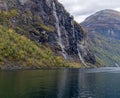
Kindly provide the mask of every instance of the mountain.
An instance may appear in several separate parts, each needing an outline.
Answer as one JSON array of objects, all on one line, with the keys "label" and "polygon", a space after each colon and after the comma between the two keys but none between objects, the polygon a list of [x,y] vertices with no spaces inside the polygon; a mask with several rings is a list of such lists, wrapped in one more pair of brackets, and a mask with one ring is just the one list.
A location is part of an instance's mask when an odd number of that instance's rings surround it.
[{"label": "mountain", "polygon": [[10,70],[15,69],[37,69],[41,68],[58,67],[56,66],[62,67],[66,67],[71,65],[69,64],[62,58],[58,56],[55,56],[49,47],[41,45],[38,44],[29,40],[29,39],[22,35],[17,34],[14,30],[6,27],[0,26],[0,68],[2,69],[6,69]]},{"label": "mountain", "polygon": [[113,10],[107,9],[105,10],[104,10],[97,12],[94,14],[85,19],[86,20],[81,23],[81,24],[84,29],[88,32],[90,33],[88,34],[90,37],[92,41],[91,45],[92,44],[93,45],[95,54],[97,59],[98,61],[99,59],[99,63],[100,61],[102,65],[107,66],[119,66],[120,64],[120,12],[115,11]]},{"label": "mountain", "polygon": [[[57,56],[61,56],[61,58],[63,58],[67,61],[72,62],[76,62],[81,64],[88,68],[89,65],[93,65],[96,64],[96,60],[93,54],[89,44],[89,41],[86,34],[78,23],[74,21],[73,17],[65,10],[62,4],[61,4],[56,0],[1,0],[0,3],[0,23],[1,27],[4,30],[4,27],[8,29],[12,29],[13,31],[17,33],[21,36],[23,36],[31,41],[36,43],[40,45],[49,47],[56,57]],[[5,61],[6,64],[8,62],[15,61],[8,58],[4,57]],[[46,56],[45,60],[47,61],[48,58]],[[13,40],[15,37],[13,33],[13,35]],[[30,49],[33,47],[29,47],[29,44],[28,47]],[[0,55],[2,57],[3,57],[1,53]],[[2,31],[5,32],[7,32],[6,31]],[[29,58],[29,57],[30,56],[26,57]],[[8,45],[10,44],[5,44]],[[29,56],[29,51],[28,54]]]}]

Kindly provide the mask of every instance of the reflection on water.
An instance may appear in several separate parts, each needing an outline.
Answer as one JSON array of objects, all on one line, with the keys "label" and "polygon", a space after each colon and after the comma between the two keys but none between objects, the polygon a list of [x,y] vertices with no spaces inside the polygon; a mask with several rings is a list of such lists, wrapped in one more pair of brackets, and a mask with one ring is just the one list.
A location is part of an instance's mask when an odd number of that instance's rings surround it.
[{"label": "reflection on water", "polygon": [[0,98],[45,98],[120,98],[120,69],[118,68],[101,68],[99,69],[87,69],[83,70],[79,69],[70,69],[50,70],[40,70],[34,71],[36,70],[22,71],[4,71],[0,72]]}]

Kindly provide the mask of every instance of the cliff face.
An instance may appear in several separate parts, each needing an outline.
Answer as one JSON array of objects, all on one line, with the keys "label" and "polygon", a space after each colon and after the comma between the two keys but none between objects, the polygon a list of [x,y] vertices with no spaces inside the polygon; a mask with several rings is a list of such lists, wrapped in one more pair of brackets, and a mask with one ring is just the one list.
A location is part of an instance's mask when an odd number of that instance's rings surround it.
[{"label": "cliff face", "polygon": [[99,63],[100,61],[102,65],[107,66],[120,66],[120,12],[118,12],[113,10],[105,9],[107,10],[103,10],[96,13],[90,16],[83,22],[81,24],[84,29],[89,32],[88,34],[92,41],[92,44],[94,48],[95,54],[98,61],[99,59]]},{"label": "cliff face", "polygon": [[[89,47],[88,40],[86,33],[82,30],[81,26],[75,22],[73,18],[64,8],[57,0],[4,0],[0,2],[0,7],[1,13],[5,14],[4,15],[0,17],[2,19],[3,17],[3,22],[0,23],[0,24],[9,26],[15,30],[20,34],[24,35],[30,39],[37,42],[37,43],[44,44],[48,44],[52,49],[55,53],[55,54],[63,56],[65,59],[75,61],[79,61],[85,65],[86,66],[87,66],[86,62],[87,63],[95,64],[96,62],[95,58],[91,51]],[[6,16],[6,14],[7,12],[8,16]],[[10,14],[11,16],[8,15]]]}]

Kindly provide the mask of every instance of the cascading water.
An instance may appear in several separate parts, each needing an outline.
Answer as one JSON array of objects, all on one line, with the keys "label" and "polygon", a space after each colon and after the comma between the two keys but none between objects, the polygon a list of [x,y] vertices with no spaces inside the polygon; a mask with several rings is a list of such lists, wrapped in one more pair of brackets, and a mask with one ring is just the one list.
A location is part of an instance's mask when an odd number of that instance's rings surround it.
[{"label": "cascading water", "polygon": [[[80,52],[78,46],[79,48],[78,42],[77,45],[78,56],[83,65],[85,65],[87,68],[87,65],[82,57],[81,53]],[[74,20],[71,20],[71,23],[73,32],[72,36],[73,34],[73,38],[75,38],[75,31]]]},{"label": "cascading water", "polygon": [[52,4],[53,8],[53,13],[56,20],[56,21],[55,25],[57,30],[58,36],[58,43],[62,51],[62,54],[65,59],[67,59],[67,57],[66,53],[64,49],[65,47],[62,42],[61,33],[59,24],[59,20],[56,12],[56,7],[54,1],[53,2],[53,6]]},{"label": "cascading water", "polygon": [[79,58],[83,65],[85,65],[87,68],[87,65],[82,57],[82,56],[79,50],[78,46],[77,44],[77,49]]},{"label": "cascading water", "polygon": [[75,29],[74,24],[74,20],[71,20],[71,22],[73,33],[73,38],[75,38]]},{"label": "cascading water", "polygon": [[116,67],[120,67],[120,65],[116,63],[115,64]]}]

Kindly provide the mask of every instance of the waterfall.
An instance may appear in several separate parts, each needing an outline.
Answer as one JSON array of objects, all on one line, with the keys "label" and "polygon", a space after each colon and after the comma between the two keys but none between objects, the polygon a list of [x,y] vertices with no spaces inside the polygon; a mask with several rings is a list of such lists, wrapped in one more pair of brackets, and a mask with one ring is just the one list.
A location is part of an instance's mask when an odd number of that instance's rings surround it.
[{"label": "waterfall", "polygon": [[81,50],[84,50],[85,46],[84,48],[85,40],[83,38],[83,40],[79,45],[77,41],[77,49],[79,58],[82,63],[85,67],[89,67],[88,66],[85,62],[80,52],[79,48],[80,46]]},{"label": "waterfall", "polygon": [[79,50],[78,46],[77,44],[77,49],[79,58],[83,65],[85,65],[85,67],[88,67],[83,58],[82,57],[82,56]]},{"label": "waterfall", "polygon": [[[77,52],[78,52],[78,56],[83,65],[85,65],[87,67],[87,65],[82,57],[81,53],[80,52],[78,47],[78,43],[77,43]],[[75,26],[74,26],[74,20],[73,19],[71,20],[71,25],[72,25],[72,32],[74,33],[72,35],[75,40]],[[82,46],[82,45],[81,46]],[[81,47],[82,48],[82,47]]]},{"label": "waterfall", "polygon": [[79,58],[83,65],[86,65],[84,66],[88,67],[83,58],[78,47],[79,47],[83,50],[85,47],[84,46],[85,42],[84,38],[83,40],[80,44],[79,46],[77,42],[77,49]]},{"label": "waterfall", "polygon": [[58,44],[60,47],[62,51],[62,54],[65,59],[67,59],[67,57],[66,53],[64,49],[65,47],[62,42],[61,34],[59,21],[56,10],[56,7],[54,1],[53,2],[53,6],[52,4],[53,8],[53,13],[56,20],[55,26],[56,26],[58,37]]},{"label": "waterfall", "polygon": [[75,29],[74,24],[74,20],[72,18],[71,22],[73,34],[73,38],[75,38]]},{"label": "waterfall", "polygon": [[116,67],[120,67],[120,65],[116,63],[115,64]]}]

